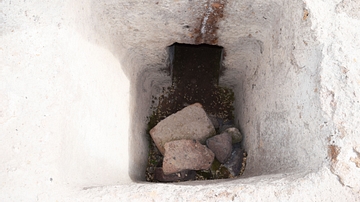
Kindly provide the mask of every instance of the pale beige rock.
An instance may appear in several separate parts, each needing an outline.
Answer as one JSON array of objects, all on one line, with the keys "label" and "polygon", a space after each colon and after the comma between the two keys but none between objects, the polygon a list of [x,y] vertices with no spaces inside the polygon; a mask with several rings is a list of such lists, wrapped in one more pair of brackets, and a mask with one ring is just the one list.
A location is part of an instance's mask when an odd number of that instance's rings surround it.
[{"label": "pale beige rock", "polygon": [[178,172],[185,170],[194,170],[209,169],[213,161],[215,156],[213,152],[204,145],[202,145],[199,141],[195,140],[178,140],[165,143],[165,153],[163,161],[163,171],[166,175]]},{"label": "pale beige rock", "polygon": [[207,116],[205,111],[200,103],[195,103],[184,108],[176,113],[171,115],[160,122],[156,126],[150,130],[150,134],[160,152],[164,155],[164,144],[170,141],[184,139],[194,139],[200,141],[203,145],[207,138],[215,135],[215,129],[211,121]]}]

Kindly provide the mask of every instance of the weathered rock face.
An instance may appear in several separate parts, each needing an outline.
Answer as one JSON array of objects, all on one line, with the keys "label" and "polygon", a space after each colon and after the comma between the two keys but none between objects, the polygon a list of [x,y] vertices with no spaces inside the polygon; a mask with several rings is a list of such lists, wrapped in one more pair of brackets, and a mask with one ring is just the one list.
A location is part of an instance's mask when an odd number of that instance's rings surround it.
[{"label": "weathered rock face", "polygon": [[195,103],[184,108],[176,113],[169,116],[160,122],[153,128],[150,130],[150,134],[160,152],[164,155],[165,150],[164,148],[164,144],[170,141],[184,139],[198,140],[200,143],[204,144],[207,138],[215,135],[215,129],[211,121],[206,114],[200,103]]},{"label": "weathered rock face", "polygon": [[165,153],[163,161],[163,171],[165,175],[167,175],[185,170],[194,170],[209,169],[213,161],[215,156],[213,152],[204,145],[202,145],[199,141],[195,140],[177,140],[169,142],[164,144]]},{"label": "weathered rock face", "polygon": [[220,163],[224,163],[227,161],[231,154],[232,150],[232,138],[230,134],[228,133],[223,133],[210,138],[205,142],[210,150],[214,153],[216,158]]}]

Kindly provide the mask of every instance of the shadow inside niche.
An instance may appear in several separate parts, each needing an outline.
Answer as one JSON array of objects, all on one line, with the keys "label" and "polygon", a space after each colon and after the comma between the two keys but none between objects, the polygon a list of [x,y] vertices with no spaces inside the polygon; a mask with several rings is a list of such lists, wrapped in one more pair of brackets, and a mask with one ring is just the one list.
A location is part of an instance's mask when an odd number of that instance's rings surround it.
[{"label": "shadow inside niche", "polygon": [[[189,105],[196,103],[200,103],[212,121],[217,123],[215,127],[218,135],[227,126],[234,126],[233,106],[234,100],[234,94],[232,89],[218,85],[220,74],[222,70],[223,47],[204,44],[198,45],[180,44],[176,43],[168,48],[170,62],[168,72],[165,76],[167,79],[167,85],[165,86],[158,82],[165,79],[158,79],[152,80],[149,71],[143,80],[146,86],[147,80],[151,79],[152,99],[152,113],[149,118],[148,126],[146,132],[149,133],[149,130],[162,120]],[[150,143],[148,164],[146,172],[146,181],[156,182],[161,179],[155,177],[162,165],[162,156],[152,140],[151,136],[147,133],[147,138]],[[194,179],[198,180],[211,179],[221,179],[230,177],[230,173],[224,165],[215,160],[210,169],[197,171]],[[241,175],[245,168],[246,152],[242,152],[243,157],[239,157],[239,172],[233,176]],[[169,73],[171,79],[169,83]]]}]

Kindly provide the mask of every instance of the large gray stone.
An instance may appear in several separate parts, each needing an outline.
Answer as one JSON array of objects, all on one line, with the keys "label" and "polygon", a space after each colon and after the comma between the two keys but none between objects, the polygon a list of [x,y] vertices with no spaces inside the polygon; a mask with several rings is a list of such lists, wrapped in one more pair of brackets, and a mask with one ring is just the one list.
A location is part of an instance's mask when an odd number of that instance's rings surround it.
[{"label": "large gray stone", "polygon": [[213,161],[215,156],[213,152],[204,145],[202,145],[199,141],[195,140],[176,140],[169,142],[165,143],[164,147],[165,149],[165,153],[163,161],[163,171],[165,175],[167,175],[185,170],[196,170],[209,169]]},{"label": "large gray stone", "polygon": [[160,152],[164,155],[164,144],[170,141],[184,139],[194,139],[200,141],[203,145],[207,138],[211,136],[215,135],[215,129],[211,121],[207,116],[205,112],[200,103],[195,103],[184,108],[176,113],[169,116],[160,122],[153,128],[150,130],[150,134]]},{"label": "large gray stone", "polygon": [[225,163],[231,155],[232,149],[232,138],[230,134],[228,133],[222,133],[222,134],[214,136],[210,138],[206,141],[206,143],[209,149],[214,153],[217,160],[221,163]]}]

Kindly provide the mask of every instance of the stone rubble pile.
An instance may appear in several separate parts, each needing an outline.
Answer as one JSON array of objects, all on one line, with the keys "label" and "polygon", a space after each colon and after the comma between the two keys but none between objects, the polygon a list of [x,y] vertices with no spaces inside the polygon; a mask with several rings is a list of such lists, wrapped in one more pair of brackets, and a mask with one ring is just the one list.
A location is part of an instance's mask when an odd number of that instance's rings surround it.
[{"label": "stone rubble pile", "polygon": [[170,174],[178,172],[185,170],[196,170],[209,169],[213,161],[215,156],[213,152],[204,145],[202,145],[199,141],[195,140],[190,140],[184,139],[182,140],[178,140],[172,141],[165,143],[165,153],[163,161],[163,168],[164,174]]},{"label": "stone rubble pile", "polygon": [[[167,117],[150,130],[150,134],[156,146],[164,157],[161,167],[156,168],[154,174],[154,179],[161,182],[168,182],[194,180],[196,176],[196,171],[203,170],[210,170],[212,175],[223,176],[223,172],[231,174],[227,177],[234,177],[242,174],[245,168],[246,152],[241,147],[242,136],[240,132],[231,122],[223,123],[215,117],[208,116],[199,102],[186,107],[178,112]],[[216,135],[216,127],[220,133]]]}]

